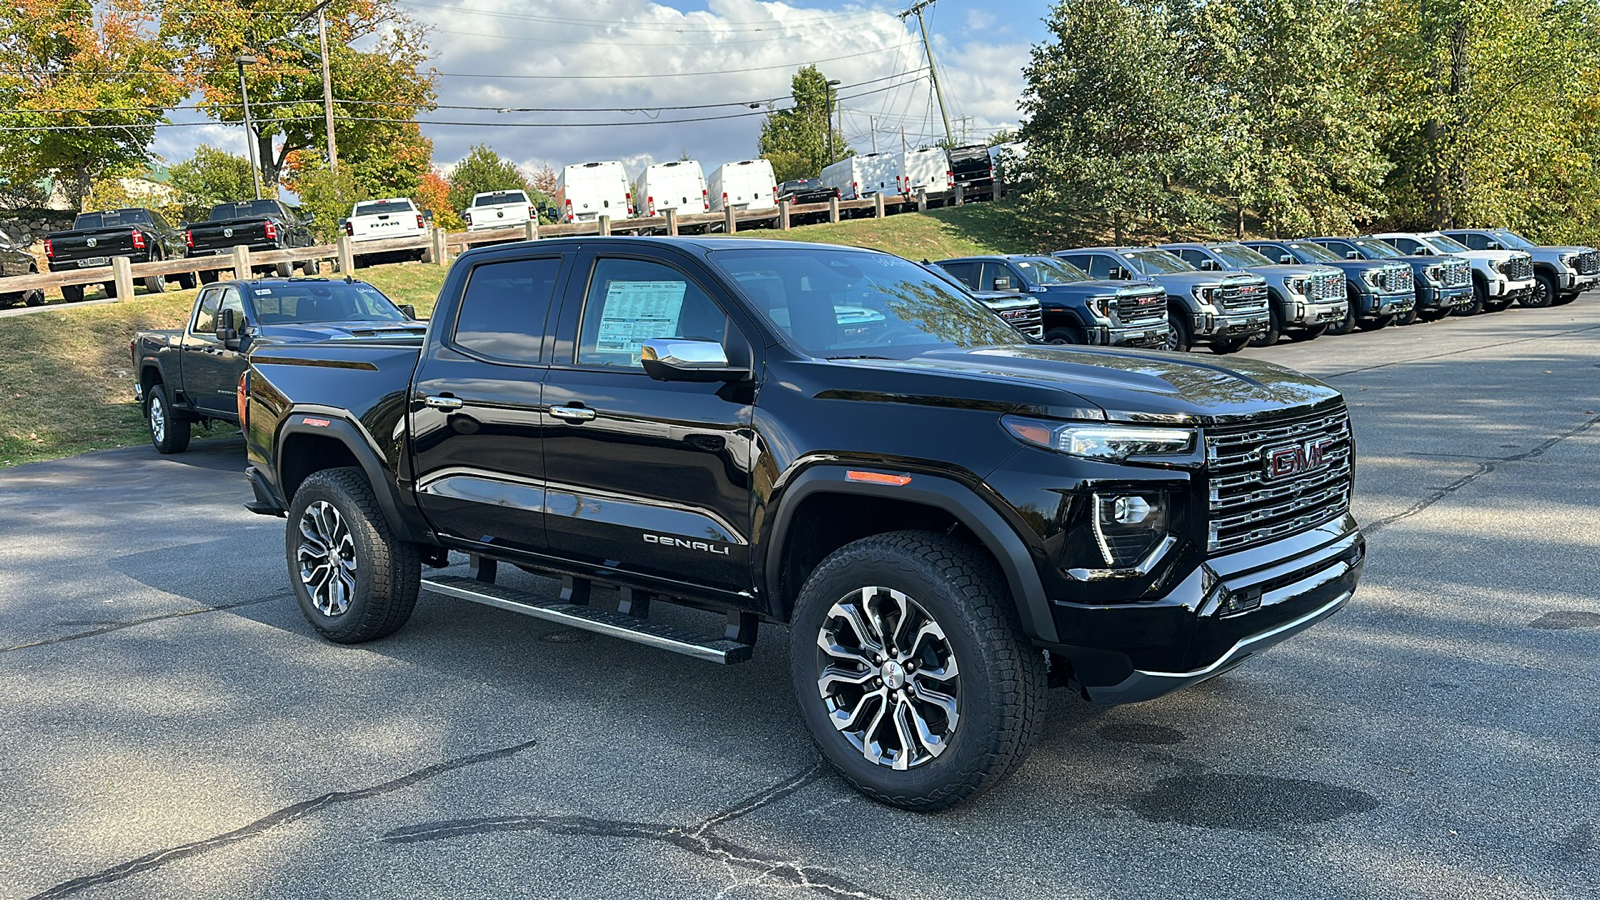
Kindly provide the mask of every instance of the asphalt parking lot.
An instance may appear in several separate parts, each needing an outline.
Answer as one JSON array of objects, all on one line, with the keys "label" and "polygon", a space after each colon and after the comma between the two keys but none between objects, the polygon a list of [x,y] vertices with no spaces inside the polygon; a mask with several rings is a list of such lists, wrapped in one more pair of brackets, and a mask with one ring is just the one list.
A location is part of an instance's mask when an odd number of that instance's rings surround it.
[{"label": "asphalt parking lot", "polygon": [[[0,470],[0,897],[689,897],[1572,898],[1600,896],[1600,294],[1563,308],[1522,310],[1248,352],[1321,376],[1348,394],[1358,441],[1357,515],[1370,531],[1367,577],[1351,606],[1324,624],[1219,679],[1148,704],[1099,709],[1056,691],[1042,742],[1016,778],[953,813],[920,816],[871,804],[819,765],[788,686],[786,633],[768,628],[753,662],[724,668],[430,594],[395,637],[351,649],[317,639],[288,595],[280,521],[247,514],[239,440],[208,441],[173,459],[139,448]],[[549,592],[554,583],[513,571],[505,580]]]}]

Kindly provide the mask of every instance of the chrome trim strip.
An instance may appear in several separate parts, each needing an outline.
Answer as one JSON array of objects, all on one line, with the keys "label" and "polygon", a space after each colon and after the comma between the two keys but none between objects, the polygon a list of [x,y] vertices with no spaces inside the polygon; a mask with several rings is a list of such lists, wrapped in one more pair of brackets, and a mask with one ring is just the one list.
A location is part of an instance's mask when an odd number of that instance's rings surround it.
[{"label": "chrome trim strip", "polygon": [[1067,569],[1066,574],[1073,579],[1081,581],[1096,581],[1122,579],[1146,576],[1177,542],[1175,537],[1169,534],[1135,567],[1120,569],[1098,569],[1076,568]]}]

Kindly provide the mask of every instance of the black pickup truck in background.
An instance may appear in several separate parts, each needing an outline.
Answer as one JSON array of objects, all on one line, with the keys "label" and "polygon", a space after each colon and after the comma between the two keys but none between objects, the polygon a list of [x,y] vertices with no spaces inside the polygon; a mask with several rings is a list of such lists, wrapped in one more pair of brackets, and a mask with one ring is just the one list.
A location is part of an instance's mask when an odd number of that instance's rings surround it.
[{"label": "black pickup truck in background", "polygon": [[[614,237],[554,239],[468,250],[450,268],[426,337],[410,342],[349,339],[261,348],[250,354],[244,425],[256,513],[285,516],[288,578],[305,619],[327,639],[346,644],[383,638],[405,624],[422,589],[722,664],[750,660],[761,623],[789,629],[788,665],[800,712],[820,751],[848,781],[876,800],[921,811],[950,807],[995,785],[1022,764],[1047,712],[1049,683],[1103,704],[1144,701],[1222,673],[1337,612],[1357,589],[1366,543],[1349,510],[1354,468],[1349,416],[1337,390],[1264,361],[1201,362],[1144,350],[1037,345],[1016,333],[945,275],[878,251],[776,241]],[[510,566],[563,578],[561,594],[496,580]],[[421,573],[450,565],[450,550],[477,557],[474,577]],[[684,612],[650,617],[669,602],[716,614],[702,630]],[[1230,705],[1273,696],[1248,684],[1229,691]],[[613,667],[621,657],[595,644],[593,663]]]},{"label": "black pickup truck in background", "polygon": [[[316,220],[313,213],[299,214],[298,210],[273,199],[261,199],[219,204],[213,207],[206,221],[186,223],[183,227],[187,256],[229,255],[234,247],[244,246],[253,251],[267,252],[313,246],[314,237],[309,227]],[[294,275],[294,263],[281,263],[260,268],[259,274],[273,274],[286,278]],[[306,276],[315,276],[320,270],[320,262],[314,260],[299,264]],[[201,272],[200,279],[208,283],[218,280],[222,272]]]},{"label": "black pickup truck in background", "polygon": [[387,296],[365,282],[294,279],[290,280],[229,281],[206,286],[199,294],[187,324],[182,330],[141,331],[129,342],[136,390],[154,446],[161,454],[182,452],[189,444],[193,424],[208,427],[213,420],[239,424],[238,394],[248,352],[263,345],[356,338],[367,340],[418,339],[426,329],[409,305],[397,307]]},{"label": "black pickup truck in background", "polygon": [[[125,257],[136,263],[183,257],[185,248],[182,235],[157,212],[139,207],[78,214],[70,230],[47,234],[44,244],[49,268],[53,273],[108,266],[112,257]],[[143,279],[145,290],[155,293],[165,291],[167,277],[171,277],[181,289],[195,287],[196,279],[192,272],[170,276],[151,276]],[[83,299],[85,286],[69,285],[61,288],[65,300],[72,303]],[[115,297],[115,284],[109,281],[103,284],[107,297]]]},{"label": "black pickup truck in background", "polygon": [[[25,276],[37,273],[37,262],[31,254],[24,249],[26,243],[0,229],[0,278]],[[5,281],[0,281],[0,308],[16,305],[36,306],[44,303],[44,292],[38,289],[26,291],[7,291]]]},{"label": "black pickup truck in background", "polygon": [[992,198],[995,178],[988,145],[972,145],[953,148],[948,152],[952,174],[956,185],[961,187],[964,199]]}]

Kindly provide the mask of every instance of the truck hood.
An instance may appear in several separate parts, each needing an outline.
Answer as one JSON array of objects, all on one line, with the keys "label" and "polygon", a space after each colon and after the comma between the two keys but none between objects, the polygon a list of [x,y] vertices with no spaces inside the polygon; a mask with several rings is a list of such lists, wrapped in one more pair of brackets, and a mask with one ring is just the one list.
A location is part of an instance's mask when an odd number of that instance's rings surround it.
[{"label": "truck hood", "polygon": [[337,340],[421,341],[426,331],[426,322],[393,323],[389,322],[354,321],[350,322],[314,323],[289,323],[257,326],[253,340],[272,343],[304,343]]},{"label": "truck hood", "polygon": [[1338,271],[1330,265],[1318,264],[1275,264],[1264,266],[1255,266],[1243,271],[1270,278],[1285,279],[1293,277],[1306,277]]},{"label": "truck hood", "polygon": [[1137,296],[1151,293],[1152,288],[1159,289],[1159,285],[1152,281],[1138,281],[1087,280],[1061,284],[1037,285],[1034,290],[1048,295],[1053,293],[1068,294],[1078,294],[1090,296]]},{"label": "truck hood", "polygon": [[[1453,251],[1447,255],[1473,260],[1485,260],[1495,263],[1505,262],[1520,256],[1529,256],[1525,251],[1491,250],[1469,250],[1467,251]],[[1419,257],[1425,259],[1429,257]],[[1436,259],[1441,257],[1431,257]]]},{"label": "truck hood", "polygon": [[1594,252],[1596,248],[1576,246],[1570,246],[1551,245],[1547,246],[1539,246],[1533,251],[1517,251],[1532,253],[1537,252],[1555,254],[1578,254]]},{"label": "truck hood", "polygon": [[[1268,362],[1232,357],[1225,366],[1182,354],[1062,345],[1032,345],[932,351],[907,360],[838,360],[829,364],[878,370],[873,382],[891,390],[900,402],[929,402],[937,396],[942,406],[981,403],[990,408],[1063,418],[1207,425],[1255,419],[1292,409],[1338,404],[1342,398],[1337,390],[1301,373]],[[878,392],[824,391],[841,399],[892,399]],[[886,377],[889,373],[902,373],[906,379]]]}]

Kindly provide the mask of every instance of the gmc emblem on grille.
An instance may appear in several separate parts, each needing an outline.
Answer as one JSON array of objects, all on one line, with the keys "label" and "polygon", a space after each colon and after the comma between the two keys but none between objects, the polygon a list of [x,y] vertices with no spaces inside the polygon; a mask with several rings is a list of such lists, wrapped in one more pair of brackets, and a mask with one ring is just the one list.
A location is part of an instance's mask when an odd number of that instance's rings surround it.
[{"label": "gmc emblem on grille", "polygon": [[1275,447],[1265,450],[1265,476],[1268,481],[1294,476],[1319,468],[1325,463],[1328,450],[1336,444],[1336,439],[1329,437],[1322,437],[1303,442]]}]

